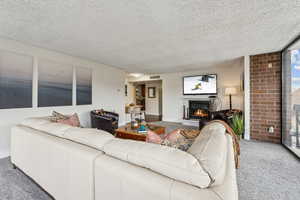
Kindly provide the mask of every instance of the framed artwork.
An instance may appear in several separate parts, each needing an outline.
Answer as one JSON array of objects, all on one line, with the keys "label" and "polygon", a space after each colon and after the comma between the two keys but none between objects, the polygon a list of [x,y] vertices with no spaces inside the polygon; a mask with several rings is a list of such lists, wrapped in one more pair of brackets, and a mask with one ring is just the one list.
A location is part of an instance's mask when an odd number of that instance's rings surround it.
[{"label": "framed artwork", "polygon": [[40,60],[38,68],[38,107],[61,106],[71,106],[72,104],[73,77],[73,67],[70,65],[58,63],[46,60]]},{"label": "framed artwork", "polygon": [[76,104],[79,105],[88,105],[92,104],[92,69],[88,68],[81,67],[77,67],[76,70]]},{"label": "framed artwork", "polygon": [[156,88],[154,87],[148,87],[148,98],[156,98]]},{"label": "framed artwork", "polygon": [[33,57],[19,54],[0,50],[0,105],[0,109],[21,108],[28,108],[32,107],[32,89],[33,67]]}]

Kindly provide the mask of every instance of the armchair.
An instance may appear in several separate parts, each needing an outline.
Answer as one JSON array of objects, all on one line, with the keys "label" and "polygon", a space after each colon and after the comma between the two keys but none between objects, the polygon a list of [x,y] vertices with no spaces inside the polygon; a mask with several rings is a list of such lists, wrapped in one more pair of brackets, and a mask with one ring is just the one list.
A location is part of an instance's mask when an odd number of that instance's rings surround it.
[{"label": "armchair", "polygon": [[106,131],[112,134],[114,134],[116,129],[118,128],[119,115],[116,113],[106,111],[102,110],[94,110],[90,112],[91,118],[91,122],[92,128],[95,128]]}]

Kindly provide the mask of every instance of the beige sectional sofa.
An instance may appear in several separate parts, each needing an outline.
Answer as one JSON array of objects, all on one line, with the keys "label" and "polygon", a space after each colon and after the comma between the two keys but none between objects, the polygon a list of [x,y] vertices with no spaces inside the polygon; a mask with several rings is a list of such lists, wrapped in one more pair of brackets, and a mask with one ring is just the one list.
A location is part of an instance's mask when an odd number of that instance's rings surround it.
[{"label": "beige sectional sofa", "polygon": [[232,141],[231,137],[225,133],[225,128],[222,124],[214,123],[206,126],[189,150],[186,152],[170,147],[136,141],[119,139],[106,132],[94,129],[72,127],[67,125],[50,122],[47,118],[31,118],[25,120],[19,125],[12,128],[11,141],[11,162],[35,181],[57,200],[182,200],[238,200],[238,195]]}]

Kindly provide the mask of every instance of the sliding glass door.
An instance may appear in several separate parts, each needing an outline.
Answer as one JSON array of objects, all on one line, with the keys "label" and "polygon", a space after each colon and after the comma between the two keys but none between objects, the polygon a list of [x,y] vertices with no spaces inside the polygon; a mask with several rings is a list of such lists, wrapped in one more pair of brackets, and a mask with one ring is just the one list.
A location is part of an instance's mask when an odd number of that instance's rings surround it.
[{"label": "sliding glass door", "polygon": [[297,155],[300,157],[300,40],[293,43],[283,51],[282,56],[282,143]]}]

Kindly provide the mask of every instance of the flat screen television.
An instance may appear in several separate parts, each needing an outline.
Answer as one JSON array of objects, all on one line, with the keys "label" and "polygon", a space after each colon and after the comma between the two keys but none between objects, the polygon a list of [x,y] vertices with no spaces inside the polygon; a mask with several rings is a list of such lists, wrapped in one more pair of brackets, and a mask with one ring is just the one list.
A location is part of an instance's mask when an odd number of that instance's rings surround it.
[{"label": "flat screen television", "polygon": [[183,77],[183,94],[186,95],[216,95],[217,93],[217,75],[215,74],[209,74],[207,75],[187,76]]}]

